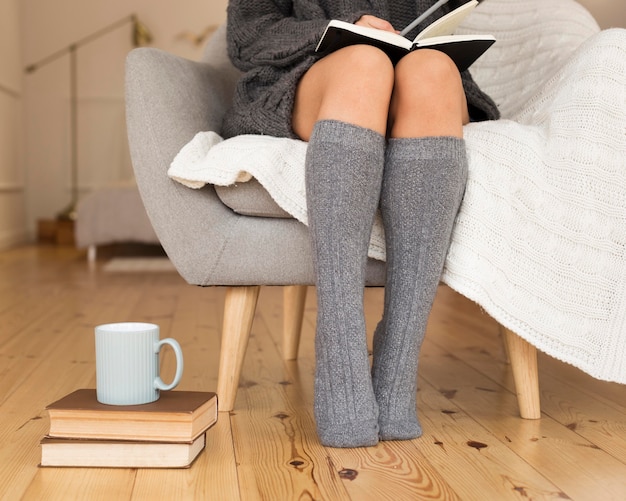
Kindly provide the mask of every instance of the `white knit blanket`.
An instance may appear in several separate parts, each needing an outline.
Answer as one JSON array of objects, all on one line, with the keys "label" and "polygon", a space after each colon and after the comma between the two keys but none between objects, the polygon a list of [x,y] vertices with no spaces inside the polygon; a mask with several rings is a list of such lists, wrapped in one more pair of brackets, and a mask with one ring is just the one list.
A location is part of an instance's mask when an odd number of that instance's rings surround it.
[{"label": "white knit blanket", "polygon": [[[584,42],[560,69],[551,68],[553,76],[514,115],[505,120],[472,124],[465,127],[470,169],[466,194],[457,220],[442,280],[455,290],[473,300],[498,321],[546,353],[574,365],[596,378],[626,383],[626,30],[607,30]],[[304,169],[306,142],[260,136],[242,136],[224,141],[213,132],[201,132],[181,150],[168,172],[171,177],[195,189],[206,184],[229,185],[256,177],[282,208],[306,224]],[[379,220],[373,233],[370,256],[384,259],[384,237]]]}]

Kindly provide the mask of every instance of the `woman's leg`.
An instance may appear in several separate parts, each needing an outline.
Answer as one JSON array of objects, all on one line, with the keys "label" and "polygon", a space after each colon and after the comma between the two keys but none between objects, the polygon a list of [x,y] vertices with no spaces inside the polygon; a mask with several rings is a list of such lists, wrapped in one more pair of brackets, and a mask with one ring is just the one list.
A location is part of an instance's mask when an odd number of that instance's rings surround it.
[{"label": "woman's leg", "polygon": [[390,102],[394,84],[394,70],[388,58],[382,51],[368,45],[358,45],[345,48],[330,54],[319,61],[303,76],[298,86],[293,115],[293,129],[301,139],[308,141],[316,121],[325,119],[341,121],[373,130],[384,135],[386,131]]},{"label": "woman's leg", "polygon": [[416,412],[417,371],[418,355],[448,247],[453,224],[464,190],[466,175],[465,147],[461,137],[463,123],[467,121],[467,108],[459,73],[447,56],[431,51],[418,51],[406,57],[397,65],[389,126],[392,136],[387,147],[381,197],[381,205],[387,248],[387,277],[383,318],[375,332],[374,340],[373,385],[380,411],[379,419],[380,435],[383,440],[410,439],[422,435]]},{"label": "woman's leg", "polygon": [[364,279],[368,245],[375,212],[378,206],[384,161],[386,120],[393,82],[393,68],[383,53],[366,46],[356,46],[331,54],[319,62],[304,76],[298,89],[293,127],[299,135],[309,141],[306,160],[306,184],[309,228],[315,259],[318,311],[316,333],[315,415],[319,438],[324,445],[339,447],[374,446],[378,441],[378,407],[373,391],[367,349],[363,302]]},{"label": "woman's leg", "polygon": [[463,134],[462,126],[469,122],[467,103],[460,75],[452,60],[444,54],[435,50],[422,49],[411,53],[401,59],[395,69],[395,84],[389,112],[389,136],[398,138],[407,137],[452,136],[462,138]]}]

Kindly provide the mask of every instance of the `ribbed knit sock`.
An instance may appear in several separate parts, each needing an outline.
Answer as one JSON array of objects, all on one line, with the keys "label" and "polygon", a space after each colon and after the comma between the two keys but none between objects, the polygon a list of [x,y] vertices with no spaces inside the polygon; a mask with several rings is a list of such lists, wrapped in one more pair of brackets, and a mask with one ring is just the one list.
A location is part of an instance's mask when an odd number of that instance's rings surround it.
[{"label": "ribbed knit sock", "polygon": [[316,124],[309,142],[306,160],[306,190],[309,228],[315,260],[318,309],[315,344],[316,352],[315,396],[314,408],[318,435],[322,444],[334,447],[354,447],[375,445],[378,441],[378,408],[373,392],[367,347],[363,302],[363,295],[367,252],[374,216],[378,206],[384,158],[385,137],[374,131],[338,121],[324,120]]},{"label": "ribbed knit sock", "polygon": [[373,352],[374,356],[372,373],[374,389],[379,409],[380,439],[385,440],[404,440],[419,437],[422,432],[416,411],[417,369],[419,352],[449,245],[453,225],[464,191],[467,174],[467,164],[464,140],[454,137],[392,138],[387,146],[381,197],[381,208],[385,231],[387,259],[387,273],[383,318],[375,330]]}]

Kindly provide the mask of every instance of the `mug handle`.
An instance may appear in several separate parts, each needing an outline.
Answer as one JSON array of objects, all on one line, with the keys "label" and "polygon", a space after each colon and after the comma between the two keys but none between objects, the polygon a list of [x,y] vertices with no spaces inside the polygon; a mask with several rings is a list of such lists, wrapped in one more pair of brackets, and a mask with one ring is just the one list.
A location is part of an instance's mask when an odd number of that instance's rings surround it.
[{"label": "mug handle", "polygon": [[167,338],[155,343],[155,353],[159,353],[163,345],[167,344],[171,346],[175,353],[176,357],[176,372],[173,381],[169,384],[164,383],[160,376],[157,376],[154,382],[155,389],[156,388],[163,391],[171,390],[179,384],[182,378],[183,370],[183,354],[179,343],[174,338]]}]

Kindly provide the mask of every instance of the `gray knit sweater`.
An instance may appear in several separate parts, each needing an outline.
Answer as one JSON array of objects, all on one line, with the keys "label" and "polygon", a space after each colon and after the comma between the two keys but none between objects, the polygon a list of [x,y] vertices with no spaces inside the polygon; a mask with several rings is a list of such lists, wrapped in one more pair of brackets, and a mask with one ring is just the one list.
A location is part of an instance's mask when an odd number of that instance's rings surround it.
[{"label": "gray knit sweater", "polygon": [[[227,38],[229,55],[234,65],[244,73],[236,88],[232,108],[225,116],[222,129],[225,138],[241,134],[264,134],[281,137],[296,137],[292,127],[292,113],[297,83],[302,76],[320,56],[315,54],[314,50],[329,19],[339,19],[353,23],[365,14],[371,14],[389,20],[396,29],[401,29],[432,5],[436,0],[230,0],[228,7]],[[479,89],[467,70],[461,74],[472,120],[498,119],[499,113],[493,101]],[[415,30],[416,32],[450,9],[445,7],[434,14]]]}]

